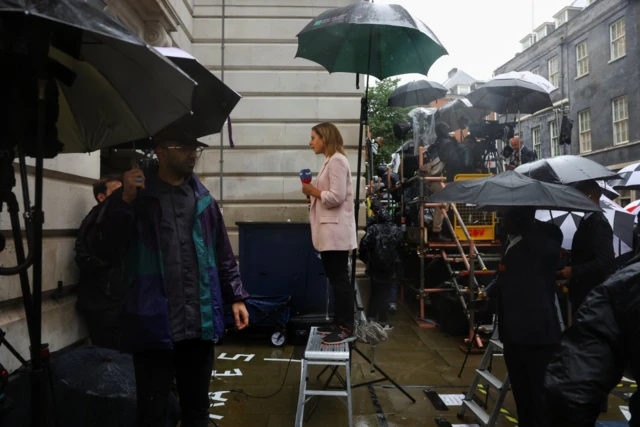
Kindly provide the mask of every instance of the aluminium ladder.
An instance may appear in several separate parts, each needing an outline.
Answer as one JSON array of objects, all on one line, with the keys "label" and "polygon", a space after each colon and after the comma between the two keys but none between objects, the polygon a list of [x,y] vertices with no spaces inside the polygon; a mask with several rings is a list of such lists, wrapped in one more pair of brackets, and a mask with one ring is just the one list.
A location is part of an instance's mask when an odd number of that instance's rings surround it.
[{"label": "aluminium ladder", "polygon": [[[502,381],[487,370],[494,353],[503,353],[503,345],[498,339],[494,338],[489,341],[489,345],[481,361],[480,365],[463,401],[460,410],[457,415],[459,419],[463,417],[467,409],[471,411],[482,427],[494,427],[496,424],[509,389],[510,381],[508,373]],[[496,389],[499,393],[496,399],[495,405],[490,413],[485,412],[482,406],[477,403],[473,400],[476,388],[483,380]],[[486,392],[489,393],[489,388]]]}]

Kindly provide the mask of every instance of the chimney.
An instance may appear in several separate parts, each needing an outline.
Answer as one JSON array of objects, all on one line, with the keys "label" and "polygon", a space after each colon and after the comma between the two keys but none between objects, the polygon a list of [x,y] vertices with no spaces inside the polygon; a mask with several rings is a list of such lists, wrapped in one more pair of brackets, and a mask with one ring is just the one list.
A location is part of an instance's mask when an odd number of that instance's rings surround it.
[{"label": "chimney", "polygon": [[452,78],[454,74],[455,75],[456,74],[458,70],[457,68],[455,68],[451,69],[448,73],[448,78]]}]

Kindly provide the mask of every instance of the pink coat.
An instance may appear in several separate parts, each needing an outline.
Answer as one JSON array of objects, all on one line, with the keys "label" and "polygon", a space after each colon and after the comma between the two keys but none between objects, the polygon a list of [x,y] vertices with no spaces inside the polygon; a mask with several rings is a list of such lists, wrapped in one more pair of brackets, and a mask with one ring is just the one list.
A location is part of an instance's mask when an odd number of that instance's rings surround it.
[{"label": "pink coat", "polygon": [[357,248],[357,238],[355,221],[353,191],[351,180],[351,174],[348,159],[340,153],[336,153],[327,159],[317,177],[315,186],[321,191],[321,199],[311,198],[310,219],[313,243],[316,250],[320,252],[327,251],[348,251]]}]

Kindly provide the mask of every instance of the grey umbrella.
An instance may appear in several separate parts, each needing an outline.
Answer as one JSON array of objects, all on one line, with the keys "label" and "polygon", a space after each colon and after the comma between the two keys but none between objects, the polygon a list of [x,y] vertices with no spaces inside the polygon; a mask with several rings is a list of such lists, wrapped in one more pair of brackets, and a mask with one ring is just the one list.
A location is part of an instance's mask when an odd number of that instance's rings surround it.
[{"label": "grey umbrella", "polygon": [[616,173],[601,165],[589,159],[580,156],[568,155],[564,155],[551,158],[547,158],[524,164],[514,169],[520,173],[531,178],[550,183],[563,184],[571,184],[583,181],[594,180],[614,179],[618,177]]},{"label": "grey umbrella", "polygon": [[432,102],[445,96],[448,91],[447,88],[438,83],[426,80],[418,80],[400,86],[396,88],[388,99],[388,106],[393,107],[427,106]]},{"label": "grey umbrella", "polygon": [[489,114],[489,110],[474,107],[468,99],[457,99],[442,106],[436,114],[436,120],[439,122],[443,122],[447,123],[452,131],[466,128],[468,124],[473,123]]},{"label": "grey umbrella", "polygon": [[[114,18],[86,2],[70,0],[0,0],[0,31],[7,42],[4,48],[14,54],[12,61],[15,66],[27,57],[19,53],[23,42],[31,33],[26,30],[30,25],[39,28],[43,54],[48,56],[48,67],[56,81],[58,87],[51,90],[51,97],[57,98],[57,125],[58,139],[63,145],[63,152],[90,152],[129,141],[153,136],[172,122],[191,114],[193,93],[196,83],[185,73]],[[9,81],[27,80],[28,60]]]},{"label": "grey umbrella", "polygon": [[529,178],[515,171],[507,171],[495,176],[465,181],[460,181],[449,184],[443,189],[429,198],[430,203],[461,203],[479,205],[485,210],[496,210],[501,207],[524,206],[542,209],[581,211],[600,211],[602,210],[576,189],[562,185],[547,183]]}]

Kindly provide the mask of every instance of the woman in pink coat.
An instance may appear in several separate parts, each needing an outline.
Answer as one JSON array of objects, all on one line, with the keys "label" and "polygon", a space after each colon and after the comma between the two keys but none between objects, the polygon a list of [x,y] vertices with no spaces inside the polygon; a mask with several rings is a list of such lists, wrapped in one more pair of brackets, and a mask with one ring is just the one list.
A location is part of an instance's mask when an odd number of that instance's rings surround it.
[{"label": "woman in pink coat", "polygon": [[350,250],[357,248],[353,193],[349,163],[345,154],[342,136],[335,125],[325,122],[312,128],[310,144],[315,154],[324,154],[326,159],[317,177],[315,186],[311,184],[303,184],[302,190],[305,195],[311,196],[310,219],[313,243],[316,250],[320,252],[325,273],[333,288],[334,300],[334,323],[321,328],[317,331],[324,335],[323,344],[336,345],[353,339],[354,321],[354,291],[351,285],[348,264]]}]

